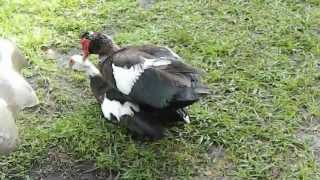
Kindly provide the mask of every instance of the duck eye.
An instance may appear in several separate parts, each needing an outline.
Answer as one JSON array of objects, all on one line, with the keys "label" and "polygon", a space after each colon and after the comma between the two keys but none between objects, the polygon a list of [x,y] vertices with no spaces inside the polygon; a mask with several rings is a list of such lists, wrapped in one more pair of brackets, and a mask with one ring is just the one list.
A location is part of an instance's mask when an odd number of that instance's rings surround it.
[{"label": "duck eye", "polygon": [[85,39],[84,38],[89,40],[93,40],[96,36],[96,32],[86,32],[81,35],[81,39]]},{"label": "duck eye", "polygon": [[97,34],[96,32],[89,32],[88,35],[87,35],[89,40],[91,40],[96,39],[94,38],[98,35]]}]

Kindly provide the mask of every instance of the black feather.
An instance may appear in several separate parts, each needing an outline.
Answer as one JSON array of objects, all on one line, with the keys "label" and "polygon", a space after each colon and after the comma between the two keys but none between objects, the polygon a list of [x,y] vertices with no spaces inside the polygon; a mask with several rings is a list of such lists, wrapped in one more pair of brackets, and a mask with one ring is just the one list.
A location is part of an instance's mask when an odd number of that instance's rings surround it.
[{"label": "black feather", "polygon": [[122,116],[120,120],[120,125],[125,127],[134,135],[145,137],[148,137],[154,139],[158,139],[164,136],[164,128],[160,125],[154,122],[152,122],[150,121],[150,117],[147,116],[149,115],[142,112],[138,112],[140,113],[137,113],[133,116]]}]

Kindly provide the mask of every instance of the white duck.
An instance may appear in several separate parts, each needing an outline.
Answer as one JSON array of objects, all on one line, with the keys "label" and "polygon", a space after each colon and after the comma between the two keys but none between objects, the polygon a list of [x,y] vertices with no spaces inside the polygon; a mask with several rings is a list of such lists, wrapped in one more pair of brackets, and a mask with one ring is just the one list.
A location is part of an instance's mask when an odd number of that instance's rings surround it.
[{"label": "white duck", "polygon": [[0,154],[6,154],[14,150],[17,145],[18,139],[18,131],[14,119],[15,114],[19,111],[27,107],[31,107],[37,105],[39,101],[34,91],[30,85],[20,74],[20,70],[28,63],[20,51],[14,43],[8,40],[0,39]]},{"label": "white duck", "polygon": [[6,101],[1,98],[0,99],[0,155],[3,154],[7,154],[13,151],[16,147],[18,143],[19,139],[18,133],[18,129],[15,123],[15,121],[11,109],[6,102]]},{"label": "white duck", "polygon": [[27,107],[31,107],[37,105],[39,101],[33,89],[29,83],[24,79],[22,75],[20,75],[20,70],[27,65],[27,61],[18,48],[13,42],[4,39],[0,39],[0,82],[7,84],[13,88],[11,89],[14,93],[13,98],[12,97],[13,102],[6,103],[11,104],[16,104],[17,108],[17,111],[21,110]]},{"label": "white duck", "polygon": [[20,72],[21,69],[27,65],[27,61],[26,59],[18,48],[12,41],[5,39],[0,39],[0,62],[6,63],[8,66],[9,67],[13,67],[16,71]]}]

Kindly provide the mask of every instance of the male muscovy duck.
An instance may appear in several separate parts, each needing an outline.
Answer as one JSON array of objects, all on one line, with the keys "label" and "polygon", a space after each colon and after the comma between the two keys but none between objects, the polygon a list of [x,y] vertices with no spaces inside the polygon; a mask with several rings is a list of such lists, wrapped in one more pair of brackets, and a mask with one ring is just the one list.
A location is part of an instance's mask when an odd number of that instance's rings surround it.
[{"label": "male muscovy duck", "polygon": [[129,46],[121,48],[113,42],[112,37],[96,32],[86,32],[81,37],[81,42],[84,61],[91,54],[98,54],[100,59],[99,68],[103,78],[115,88],[125,95],[129,96],[133,101],[144,108],[153,109],[172,109],[177,110],[195,103],[203,95],[209,94],[209,89],[200,82],[199,78],[200,74],[198,70],[184,63],[178,55],[168,48],[153,45]]},{"label": "male muscovy duck", "polygon": [[158,139],[164,136],[165,128],[173,124],[169,121],[184,121],[184,112],[180,110],[170,109],[145,109],[140,106],[132,100],[132,98],[122,93],[109,82],[105,80],[99,70],[89,61],[83,61],[83,57],[80,55],[74,55],[70,58],[69,63],[70,67],[79,70],[84,70],[90,78],[90,86],[93,93],[97,100],[101,105],[102,112],[105,118],[113,121],[118,122],[123,126],[127,128],[132,134],[141,137],[148,137],[154,139]]}]

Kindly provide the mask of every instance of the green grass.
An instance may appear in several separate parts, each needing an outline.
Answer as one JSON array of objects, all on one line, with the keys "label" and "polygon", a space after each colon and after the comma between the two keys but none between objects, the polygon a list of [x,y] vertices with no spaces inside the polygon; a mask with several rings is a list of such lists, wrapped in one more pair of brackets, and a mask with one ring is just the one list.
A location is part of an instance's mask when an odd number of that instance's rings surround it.
[{"label": "green grass", "polygon": [[[87,160],[95,162],[102,171],[111,171],[120,172],[121,179],[195,179],[204,175],[213,177],[224,176],[237,179],[320,179],[320,168],[309,142],[298,139],[297,134],[302,125],[320,117],[319,69],[317,65],[320,59],[320,0],[296,0],[288,1],[272,0],[238,1],[234,0],[222,1],[160,0],[149,10],[140,9],[136,1],[124,0],[97,1],[91,0],[52,0],[48,1],[26,0],[0,1],[0,37],[13,38],[29,59],[32,65],[23,71],[30,81],[34,81],[41,103],[39,107],[21,112],[17,120],[22,138],[22,143],[18,150],[9,157],[0,157],[0,179],[19,179],[32,178],[30,172],[35,168],[44,167],[50,164],[50,151],[67,154],[72,161]],[[92,96],[85,75],[59,68],[53,60],[47,60],[41,50],[43,46],[55,47],[66,52],[72,48],[79,48],[79,35],[86,30],[104,31],[114,34],[115,41],[122,45],[131,44],[153,43],[171,47],[189,63],[206,71],[204,81],[211,87],[213,94],[191,107],[192,123],[188,126],[172,129],[169,137],[157,142],[141,142],[132,140],[125,130],[103,120],[99,107]],[[225,154],[223,158],[212,158],[208,150],[216,146],[224,146]]]}]

